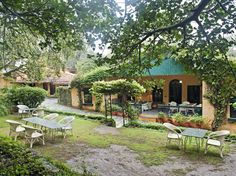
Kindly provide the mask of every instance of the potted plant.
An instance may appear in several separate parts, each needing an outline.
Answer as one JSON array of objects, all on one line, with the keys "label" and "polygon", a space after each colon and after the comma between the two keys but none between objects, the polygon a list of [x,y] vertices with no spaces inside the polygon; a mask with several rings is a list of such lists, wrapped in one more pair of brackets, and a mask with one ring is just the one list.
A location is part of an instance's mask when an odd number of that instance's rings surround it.
[{"label": "potted plant", "polygon": [[159,112],[158,115],[158,117],[159,121],[164,123],[165,122],[170,122],[170,120],[168,119],[170,119],[167,114],[163,112]]},{"label": "potted plant", "polygon": [[112,115],[122,116],[123,115],[122,110],[122,109],[119,105],[113,104],[112,105]]},{"label": "potted plant", "polygon": [[195,115],[190,118],[191,127],[196,128],[202,128],[203,122],[204,120],[202,116]]},{"label": "potted plant", "polygon": [[172,122],[176,125],[179,125],[184,126],[184,122],[186,122],[186,118],[180,113],[176,113],[172,115],[172,120],[173,118]]}]

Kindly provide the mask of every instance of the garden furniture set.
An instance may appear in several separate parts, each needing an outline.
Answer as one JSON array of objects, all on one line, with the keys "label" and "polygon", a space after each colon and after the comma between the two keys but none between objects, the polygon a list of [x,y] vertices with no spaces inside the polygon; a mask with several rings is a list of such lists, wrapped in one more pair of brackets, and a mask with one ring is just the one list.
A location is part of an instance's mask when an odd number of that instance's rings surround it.
[{"label": "garden furniture set", "polygon": [[[21,112],[20,116],[22,116],[22,114],[31,113],[31,117],[23,118],[22,120],[26,122],[26,124],[24,124],[20,122],[12,120],[6,120],[6,122],[10,124],[10,129],[9,136],[13,136],[16,141],[18,139],[17,138],[20,134],[24,134],[26,141],[30,143],[30,148],[32,148],[34,143],[37,141],[42,141],[43,145],[45,144],[44,137],[44,132],[50,131],[48,132],[52,135],[51,136],[53,140],[55,136],[55,132],[61,132],[64,139],[66,136],[66,131],[70,131],[72,135],[72,123],[75,118],[72,116],[66,116],[61,119],[59,119],[59,115],[56,113],[52,113],[42,117],[38,116],[35,116],[37,112],[35,108],[34,111],[30,111],[30,108],[27,108],[27,106],[21,106],[18,108],[22,110],[17,112]],[[29,123],[33,124],[33,126],[26,125]],[[40,130],[38,126],[42,128]]]},{"label": "garden furniture set", "polygon": [[178,145],[180,149],[182,145],[183,147],[183,149],[186,150],[187,144],[188,142],[191,143],[193,137],[195,139],[197,150],[200,151],[201,144],[202,146],[206,138],[205,144],[205,154],[206,154],[209,147],[209,146],[213,146],[219,148],[220,150],[220,155],[223,159],[223,153],[224,143],[225,137],[229,135],[231,133],[227,130],[223,130],[214,132],[212,132],[206,137],[206,135],[208,131],[204,129],[187,128],[184,130],[182,130],[178,127],[170,123],[166,123],[162,124],[168,129],[167,137],[167,141],[166,145],[169,144],[170,144],[171,140],[174,140],[178,142]]}]

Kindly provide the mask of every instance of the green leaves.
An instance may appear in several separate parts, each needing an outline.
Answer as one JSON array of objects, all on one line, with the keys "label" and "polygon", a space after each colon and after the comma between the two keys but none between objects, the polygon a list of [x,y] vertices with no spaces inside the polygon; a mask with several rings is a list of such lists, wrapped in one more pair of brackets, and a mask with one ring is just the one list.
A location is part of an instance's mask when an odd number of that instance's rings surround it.
[{"label": "green leaves", "polygon": [[9,103],[9,104],[14,105],[18,105],[19,103],[27,106],[31,108],[35,108],[41,104],[44,100],[46,98],[47,92],[43,89],[35,87],[30,87],[26,86],[26,87],[13,88],[9,89],[6,93],[6,98]]},{"label": "green leaves", "polygon": [[119,94],[133,96],[138,96],[142,94],[146,91],[144,87],[134,80],[130,81],[128,81],[125,79],[117,79],[119,80],[107,81],[100,81],[94,82],[92,87],[91,90],[94,95],[94,93],[107,94]]}]

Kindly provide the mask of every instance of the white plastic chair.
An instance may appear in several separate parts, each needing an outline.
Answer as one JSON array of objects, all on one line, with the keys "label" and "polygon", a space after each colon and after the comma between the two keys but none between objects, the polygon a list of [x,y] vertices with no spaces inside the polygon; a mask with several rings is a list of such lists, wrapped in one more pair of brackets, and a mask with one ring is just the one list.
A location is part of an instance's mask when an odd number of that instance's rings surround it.
[{"label": "white plastic chair", "polygon": [[218,131],[210,133],[208,137],[206,142],[205,153],[206,155],[208,148],[208,146],[212,146],[217,147],[220,149],[220,155],[223,159],[223,155],[224,141],[226,136],[230,134],[230,131],[226,130],[220,130],[222,131]]},{"label": "white plastic chair", "polygon": [[178,112],[178,110],[177,103],[173,101],[172,100],[169,104],[170,108],[169,107],[170,113],[172,113]]},{"label": "white plastic chair", "polygon": [[52,120],[56,120],[59,116],[59,114],[57,113],[52,113],[50,114],[49,114],[43,117],[43,119]]},{"label": "white plastic chair", "polygon": [[66,131],[71,131],[72,136],[73,135],[72,130],[72,123],[75,118],[76,117],[70,116],[66,116],[58,122],[60,124],[64,126],[60,129],[62,133],[64,138],[66,137]]},{"label": "white plastic chair", "polygon": [[25,115],[29,116],[31,114],[31,110],[28,106],[24,105],[17,105],[18,111],[18,113],[22,118],[24,114]]},{"label": "white plastic chair", "polygon": [[42,131],[42,130],[35,128],[31,126],[25,125],[23,125],[21,126],[25,128],[25,135],[26,141],[30,143],[30,148],[32,148],[34,143],[37,141],[42,141],[43,145],[45,145],[44,136],[43,132]]},{"label": "white plastic chair", "polygon": [[22,123],[12,120],[6,120],[7,124],[8,122],[10,126],[10,129],[9,136],[13,136],[15,141],[16,141],[18,136],[26,130],[24,129],[26,128],[22,127]]},{"label": "white plastic chair", "polygon": [[[178,141],[179,149],[181,144],[182,146],[183,144],[183,139],[181,134],[179,134],[182,133],[182,130],[176,126],[170,123],[164,123],[163,125],[168,129],[167,140],[166,146],[169,142],[170,145],[171,140],[176,140]],[[180,133],[177,132],[178,130]]]},{"label": "white plastic chair", "polygon": [[36,108],[32,110],[32,116],[37,117],[43,117],[44,115],[44,109],[40,108]]}]

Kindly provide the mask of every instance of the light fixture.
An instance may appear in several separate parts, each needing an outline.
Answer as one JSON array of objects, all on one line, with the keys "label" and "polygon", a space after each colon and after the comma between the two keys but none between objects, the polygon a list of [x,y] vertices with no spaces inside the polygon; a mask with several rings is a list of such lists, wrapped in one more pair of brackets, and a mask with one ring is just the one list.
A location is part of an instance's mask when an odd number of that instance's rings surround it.
[{"label": "light fixture", "polygon": [[179,83],[182,84],[182,80],[180,80]]}]

